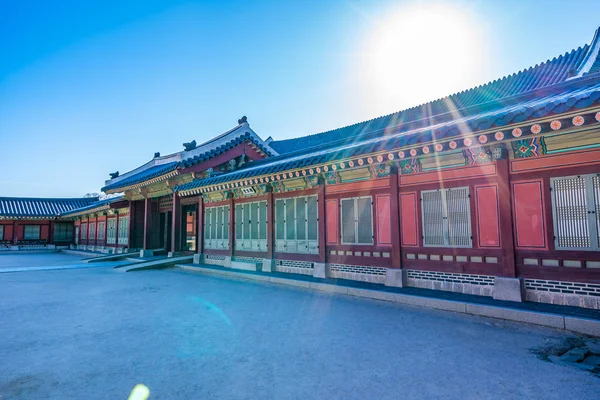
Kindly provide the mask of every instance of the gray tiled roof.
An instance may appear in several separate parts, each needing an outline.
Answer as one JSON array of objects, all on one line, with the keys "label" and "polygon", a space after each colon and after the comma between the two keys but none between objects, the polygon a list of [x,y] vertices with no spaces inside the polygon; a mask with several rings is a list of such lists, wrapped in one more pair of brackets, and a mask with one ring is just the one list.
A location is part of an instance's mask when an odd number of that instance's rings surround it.
[{"label": "gray tiled roof", "polygon": [[172,162],[167,164],[157,165],[131,176],[117,182],[113,184],[110,184],[102,188],[102,191],[107,191],[114,190],[126,187],[140,183],[150,179],[155,178],[177,169],[180,164],[179,162]]},{"label": "gray tiled roof", "polygon": [[86,205],[82,207],[77,208],[60,213],[60,217],[64,217],[72,215],[84,213],[90,210],[94,210],[100,207],[107,206],[113,203],[119,202],[125,200],[124,196],[120,195],[122,196],[117,196],[97,201]]},{"label": "gray tiled roof", "polygon": [[307,151],[300,151],[266,159],[247,164],[244,168],[218,176],[194,181],[174,187],[177,192],[186,191],[210,185],[295,169],[382,150],[390,150],[409,145],[416,145],[434,140],[460,136],[464,130],[471,131],[484,130],[494,126],[500,128],[509,124],[522,122],[526,120],[588,107],[600,103],[600,74],[596,77],[589,77],[564,83],[556,88],[553,93],[547,93],[514,103],[493,111],[463,117],[440,124],[406,132],[401,130],[397,132],[392,131],[385,135],[366,140],[329,147],[325,146],[320,149],[314,148]]},{"label": "gray tiled roof", "polygon": [[325,145],[343,142],[349,143],[369,139],[376,135],[382,135],[391,130],[407,130],[449,121],[457,115],[465,115],[467,109],[471,109],[470,115],[476,107],[475,113],[490,111],[505,105],[502,100],[532,92],[567,81],[570,77],[593,74],[600,71],[600,55],[598,51],[600,44],[599,29],[590,44],[576,49],[540,64],[483,85],[408,109],[341,128],[302,137],[271,142],[270,146],[280,154],[291,153],[299,149],[320,148]]},{"label": "gray tiled roof", "polygon": [[98,197],[88,198],[30,198],[8,197],[0,197],[0,217],[10,217],[19,218],[28,217],[32,218],[49,217],[55,217],[60,214],[78,208],[83,207],[98,201]]}]

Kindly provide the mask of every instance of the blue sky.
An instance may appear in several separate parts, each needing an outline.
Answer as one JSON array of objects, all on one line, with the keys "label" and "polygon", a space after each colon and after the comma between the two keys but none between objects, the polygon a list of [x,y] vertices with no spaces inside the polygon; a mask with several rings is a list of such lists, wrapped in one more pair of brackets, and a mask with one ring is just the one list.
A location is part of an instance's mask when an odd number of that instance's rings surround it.
[{"label": "blue sky", "polygon": [[[58,1],[0,0],[0,196],[67,197],[98,191],[110,172],[129,170],[151,159],[155,150],[165,154],[181,150],[183,141],[201,142],[235,126],[239,117],[247,114],[251,127],[262,137],[286,138],[321,132],[400,110],[513,73],[590,42],[598,24],[595,1],[393,1],[382,0],[364,1],[182,1],[150,0]],[[415,9],[420,22],[413,27]]]}]

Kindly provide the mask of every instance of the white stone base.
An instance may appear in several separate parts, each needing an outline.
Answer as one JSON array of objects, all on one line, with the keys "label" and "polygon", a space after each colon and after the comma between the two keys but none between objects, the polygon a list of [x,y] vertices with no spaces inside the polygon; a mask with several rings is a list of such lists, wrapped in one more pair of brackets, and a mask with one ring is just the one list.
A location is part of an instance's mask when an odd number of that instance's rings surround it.
[{"label": "white stone base", "polygon": [[196,264],[203,264],[204,262],[204,255],[200,253],[201,254],[194,254],[193,263]]},{"label": "white stone base", "polygon": [[264,258],[262,264],[262,271],[265,272],[273,272],[276,270],[275,267],[275,260],[273,259],[268,259]]},{"label": "white stone base", "polygon": [[325,279],[329,277],[328,271],[328,267],[326,263],[314,263],[313,266],[314,266],[313,271],[313,277],[318,278]]},{"label": "white stone base", "polygon": [[152,257],[154,255],[154,251],[152,250],[142,249],[139,254],[140,254],[139,256],[143,258],[144,257]]},{"label": "white stone base", "polygon": [[386,270],[385,285],[386,286],[394,287],[398,287],[402,288],[408,285],[407,275],[405,269],[392,269],[390,268]]},{"label": "white stone base", "polygon": [[258,264],[244,261],[237,261],[233,260],[235,261],[231,261],[231,268],[235,269],[251,271],[257,271],[258,269],[257,265]]},{"label": "white stone base", "polygon": [[495,277],[494,283],[493,298],[496,300],[501,300],[519,302],[523,302],[525,290],[524,283],[523,279],[515,278]]},{"label": "white stone base", "polygon": [[167,257],[169,258],[178,257],[182,255],[184,253],[180,252],[168,252]]}]

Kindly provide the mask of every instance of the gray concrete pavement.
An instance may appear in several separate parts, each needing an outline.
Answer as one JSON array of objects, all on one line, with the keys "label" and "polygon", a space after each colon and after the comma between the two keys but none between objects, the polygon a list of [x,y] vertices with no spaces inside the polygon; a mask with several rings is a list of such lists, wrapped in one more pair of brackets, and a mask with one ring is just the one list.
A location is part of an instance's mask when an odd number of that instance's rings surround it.
[{"label": "gray concrete pavement", "polygon": [[59,252],[54,253],[21,254],[0,253],[0,269],[24,268],[48,266],[71,265],[81,263],[83,256],[72,255]]},{"label": "gray concrete pavement", "polygon": [[413,399],[435,398],[452,399],[520,398],[543,399],[598,399],[600,379],[589,373],[544,361],[533,355],[533,349],[565,341],[570,335],[564,332],[460,314],[394,305],[389,303],[252,282],[233,281],[174,270],[147,271],[125,274],[115,273],[110,267],[0,274],[0,399],[124,399],[136,383],[144,383],[151,389],[151,399]]},{"label": "gray concrete pavement", "polygon": [[8,273],[26,271],[51,270],[56,269],[67,269],[101,267],[111,267],[128,264],[130,262],[123,260],[91,264],[83,262],[84,257],[80,255],[73,255],[60,252],[54,253],[20,254],[0,254],[0,273]]}]

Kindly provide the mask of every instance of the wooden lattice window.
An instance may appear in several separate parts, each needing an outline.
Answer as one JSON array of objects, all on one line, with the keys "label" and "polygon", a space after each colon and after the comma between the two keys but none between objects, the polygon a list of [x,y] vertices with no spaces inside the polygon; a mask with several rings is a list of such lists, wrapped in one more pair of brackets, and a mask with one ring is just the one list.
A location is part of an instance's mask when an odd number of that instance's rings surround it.
[{"label": "wooden lattice window", "polygon": [[267,201],[257,201],[238,204],[235,205],[235,230],[236,232],[235,249],[243,251],[258,251],[263,252],[267,250]]},{"label": "wooden lattice window", "polygon": [[205,208],[204,223],[204,247],[208,249],[220,249],[224,250],[229,249],[230,209],[229,205],[222,206],[210,207]]},{"label": "wooden lattice window", "polygon": [[115,244],[116,242],[116,226],[117,218],[109,218],[107,221],[107,238],[106,240],[107,244]]},{"label": "wooden lattice window", "polygon": [[600,250],[599,238],[600,226],[600,175],[594,175],[586,175],[555,178],[550,179],[552,198],[552,205],[554,228],[554,240],[556,249],[574,250]]},{"label": "wooden lattice window", "polygon": [[128,244],[129,219],[129,216],[122,216],[124,217],[119,216],[118,231],[118,244],[120,244],[124,245]]},{"label": "wooden lattice window", "polygon": [[40,225],[25,225],[24,228],[24,234],[23,239],[26,240],[39,240],[40,238],[40,232],[41,228]]},{"label": "wooden lattice window", "polygon": [[312,195],[275,200],[275,221],[276,251],[290,253],[319,254],[318,241],[318,203],[317,196]]},{"label": "wooden lattice window", "polygon": [[103,221],[98,223],[98,235],[97,235],[99,240],[104,240],[105,238],[105,222]]},{"label": "wooden lattice window", "polygon": [[363,197],[357,197],[341,199],[340,203],[341,213],[341,240],[342,244],[362,244],[371,245],[374,243],[373,228],[373,203],[371,195]]},{"label": "wooden lattice window", "polygon": [[423,245],[431,247],[472,247],[471,219],[470,196],[468,187],[453,188],[422,191],[421,196],[423,236]]}]

